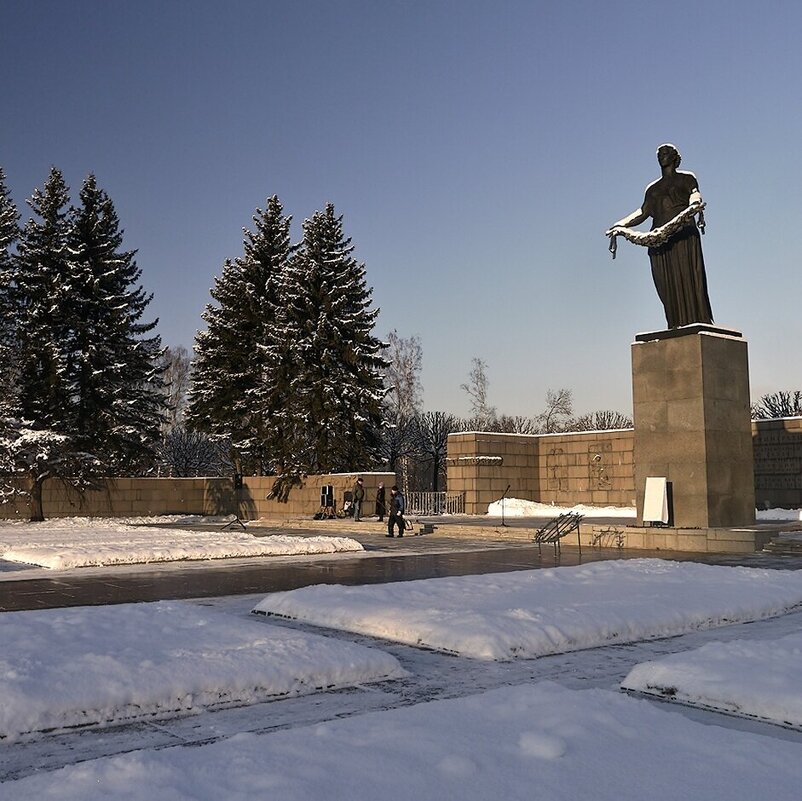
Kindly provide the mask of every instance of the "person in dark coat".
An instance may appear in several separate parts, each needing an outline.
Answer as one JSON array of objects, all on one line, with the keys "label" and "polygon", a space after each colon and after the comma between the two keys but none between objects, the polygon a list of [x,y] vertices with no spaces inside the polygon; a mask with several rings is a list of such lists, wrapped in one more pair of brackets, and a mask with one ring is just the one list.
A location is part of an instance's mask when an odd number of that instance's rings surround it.
[{"label": "person in dark coat", "polygon": [[383,482],[380,482],[377,489],[375,506],[378,522],[383,522],[386,511],[386,501],[385,488]]},{"label": "person in dark coat", "polygon": [[394,529],[397,524],[398,527],[398,537],[403,537],[405,525],[404,515],[405,507],[405,499],[398,487],[394,485],[391,489],[391,495],[389,504],[388,531],[387,537],[394,537]]},{"label": "person in dark coat", "polygon": [[355,522],[359,522],[361,519],[362,507],[365,495],[362,477],[358,477],[353,491],[354,513],[354,518]]}]

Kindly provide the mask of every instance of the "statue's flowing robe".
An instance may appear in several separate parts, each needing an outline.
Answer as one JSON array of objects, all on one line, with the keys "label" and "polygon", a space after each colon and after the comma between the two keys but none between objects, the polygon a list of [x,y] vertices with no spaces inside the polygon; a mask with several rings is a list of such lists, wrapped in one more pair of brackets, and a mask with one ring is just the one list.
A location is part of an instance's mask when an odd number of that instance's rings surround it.
[{"label": "statue's flowing robe", "polygon": [[[700,236],[693,219],[676,233],[665,244],[648,249],[654,283],[659,297],[663,304],[668,327],[673,328],[694,323],[713,323],[713,318],[708,293],[706,275]],[[647,187],[643,210],[653,218],[652,229],[667,223],[688,206],[691,194],[699,189],[695,176],[689,172],[678,172],[671,181],[662,178]]]}]

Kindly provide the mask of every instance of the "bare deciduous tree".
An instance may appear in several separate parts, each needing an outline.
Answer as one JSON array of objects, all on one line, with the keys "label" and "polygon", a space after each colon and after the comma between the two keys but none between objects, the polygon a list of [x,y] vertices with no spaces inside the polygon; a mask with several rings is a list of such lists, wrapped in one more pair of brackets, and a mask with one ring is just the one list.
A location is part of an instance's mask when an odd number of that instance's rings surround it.
[{"label": "bare deciduous tree", "polygon": [[751,412],[752,419],[772,419],[802,416],[802,391],[780,391],[764,395],[756,403],[752,405]]},{"label": "bare deciduous tree", "polygon": [[384,372],[384,379],[387,392],[384,403],[385,425],[381,437],[380,454],[388,470],[397,474],[405,490],[409,489],[410,459],[415,449],[415,416],[422,411],[422,385],[420,376],[422,367],[422,349],[419,337],[402,338],[395,329],[388,335],[388,347],[384,355],[388,362]]},{"label": "bare deciduous tree", "polygon": [[[416,417],[402,416],[388,421],[382,433],[380,451],[382,462],[390,472],[404,475],[407,468],[406,462],[415,452]],[[406,481],[402,477],[401,481],[406,485]]]},{"label": "bare deciduous tree", "polygon": [[488,400],[488,393],[489,381],[487,375],[487,364],[481,359],[475,356],[472,360],[472,368],[469,374],[469,382],[461,385],[461,389],[467,393],[470,399],[473,418],[472,423],[480,430],[491,430],[497,418],[497,413],[495,407],[490,406]]},{"label": "bare deciduous tree", "polygon": [[185,346],[166,347],[160,359],[160,365],[163,369],[164,390],[167,400],[167,409],[166,418],[162,428],[163,437],[183,423],[191,375],[191,358]]},{"label": "bare deciduous tree", "polygon": [[182,425],[178,425],[168,432],[158,450],[159,470],[162,475],[174,477],[219,476],[233,472],[233,467],[226,456],[228,448],[220,445],[203,432],[188,430]]},{"label": "bare deciduous tree", "polygon": [[536,434],[539,430],[539,426],[537,420],[529,417],[517,415],[516,416],[502,415],[497,418],[496,424],[493,430],[503,433],[522,434]]},{"label": "bare deciduous tree", "polygon": [[422,409],[422,386],[420,377],[422,366],[422,350],[420,339],[416,336],[405,338],[400,337],[397,331],[393,329],[388,336],[388,348],[384,355],[389,362],[385,371],[385,385],[388,389],[386,398],[388,407],[396,418],[405,417],[410,418]]},{"label": "bare deciduous tree", "polygon": [[430,480],[426,482],[428,490],[438,492],[441,484],[445,482],[445,470],[448,435],[460,429],[460,420],[454,416],[443,412],[425,412],[416,417],[417,424],[416,443],[419,460],[428,466],[427,472]]},{"label": "bare deciduous tree", "polygon": [[622,413],[612,410],[598,410],[593,412],[583,415],[569,421],[565,425],[565,430],[576,431],[592,431],[611,430],[632,428],[633,422],[630,417]]},{"label": "bare deciduous tree", "polygon": [[546,408],[538,417],[541,433],[554,433],[563,430],[564,422],[573,416],[573,395],[570,389],[562,388],[556,391],[548,389],[546,399]]}]

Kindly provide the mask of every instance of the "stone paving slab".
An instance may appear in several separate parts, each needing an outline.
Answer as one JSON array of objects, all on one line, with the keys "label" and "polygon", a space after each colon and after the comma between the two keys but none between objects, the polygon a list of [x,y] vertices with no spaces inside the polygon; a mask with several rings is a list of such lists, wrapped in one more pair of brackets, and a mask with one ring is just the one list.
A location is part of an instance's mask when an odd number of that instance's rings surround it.
[{"label": "stone paving slab", "polygon": [[744,565],[785,569],[802,569],[802,559],[762,553],[750,554],[695,554],[610,548],[583,548],[581,555],[575,546],[564,545],[559,555],[547,547],[539,555],[537,546],[527,541],[497,541],[426,535],[391,539],[373,534],[356,534],[367,550],[357,555],[347,554],[297,557],[258,557],[239,559],[177,562],[143,565],[80,568],[54,573],[43,569],[0,573],[0,611],[226,596],[261,594],[316,584],[370,584],[426,578],[545,568],[603,560],[653,557],[697,561],[712,564]]}]

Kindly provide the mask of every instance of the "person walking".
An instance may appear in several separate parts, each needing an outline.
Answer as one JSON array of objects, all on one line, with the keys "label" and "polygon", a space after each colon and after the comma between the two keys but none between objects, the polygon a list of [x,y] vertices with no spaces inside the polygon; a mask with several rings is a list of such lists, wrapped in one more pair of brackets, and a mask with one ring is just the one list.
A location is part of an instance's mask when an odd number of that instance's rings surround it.
[{"label": "person walking", "polygon": [[386,501],[385,488],[383,482],[380,482],[377,489],[375,507],[378,522],[383,522],[386,511]]},{"label": "person walking", "polygon": [[405,498],[398,488],[395,484],[391,489],[391,493],[389,505],[388,528],[388,532],[387,537],[394,537],[394,529],[397,524],[398,527],[398,537],[403,537],[405,525],[404,517],[405,505]]},{"label": "person walking", "polygon": [[355,522],[360,522],[361,520],[362,505],[365,497],[365,492],[362,478],[358,477],[353,491],[354,517]]}]

